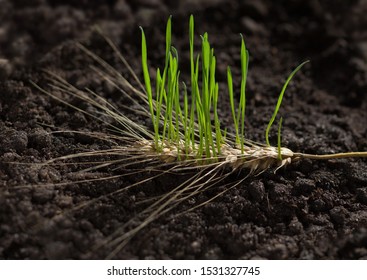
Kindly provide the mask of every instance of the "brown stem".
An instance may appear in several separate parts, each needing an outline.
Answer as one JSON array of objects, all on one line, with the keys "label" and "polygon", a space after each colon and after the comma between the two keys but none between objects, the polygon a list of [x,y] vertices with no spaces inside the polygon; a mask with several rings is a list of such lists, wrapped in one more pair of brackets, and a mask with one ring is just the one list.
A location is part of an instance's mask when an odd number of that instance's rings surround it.
[{"label": "brown stem", "polygon": [[298,153],[294,153],[294,157],[299,158],[305,158],[321,160],[333,159],[348,158],[367,157],[367,151],[365,152],[354,152],[340,153],[330,154],[320,155],[310,154]]}]

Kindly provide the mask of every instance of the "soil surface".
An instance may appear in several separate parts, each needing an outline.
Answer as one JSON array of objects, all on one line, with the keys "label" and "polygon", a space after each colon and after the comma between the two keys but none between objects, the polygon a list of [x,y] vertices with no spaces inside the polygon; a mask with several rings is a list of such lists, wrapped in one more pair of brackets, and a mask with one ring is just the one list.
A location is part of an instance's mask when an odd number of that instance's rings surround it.
[{"label": "soil surface", "polygon": [[[58,74],[77,87],[90,87],[118,106],[124,104],[119,95],[107,88],[89,69],[91,61],[75,44],[80,42],[115,66],[122,74],[127,72],[103,40],[92,28],[97,24],[106,36],[114,41],[141,78],[139,25],[144,26],[149,48],[150,65],[162,66],[165,45],[164,36],[165,23],[169,15],[173,14],[173,43],[178,49],[183,69],[188,68],[188,20],[191,13],[195,15],[196,35],[207,32],[216,52],[218,64],[217,77],[220,83],[222,103],[219,110],[225,126],[231,123],[226,87],[226,66],[231,65],[238,89],[240,33],[244,35],[250,54],[246,137],[264,143],[264,129],[271,115],[283,82],[294,67],[306,60],[311,60],[296,76],[287,92],[280,113],[283,117],[283,145],[295,151],[318,154],[353,151],[367,151],[367,38],[367,1],[319,0],[305,1],[297,0],[215,1],[123,0],[95,1],[0,0],[0,259],[104,259],[114,249],[109,246],[98,247],[112,233],[143,208],[138,202],[168,191],[180,180],[178,175],[168,175],[149,181],[140,187],[112,196],[105,196],[144,178],[144,173],[112,180],[87,181],[94,178],[112,176],[120,171],[112,169],[82,174],[74,172],[78,166],[64,165],[35,165],[56,157],[84,151],[107,149],[108,143],[78,133],[54,133],[63,130],[98,131],[107,132],[106,126],[94,119],[68,107],[40,92],[30,81],[47,88],[45,69]],[[187,201],[141,230],[114,258],[129,259],[367,259],[367,161],[363,159],[318,161],[304,160],[274,173],[272,169],[258,176],[249,178],[201,208],[179,215],[185,210],[223,191],[224,186],[217,186]],[[276,143],[275,128],[271,135],[271,143]],[[78,206],[94,199],[93,203],[83,208]],[[237,181],[239,174],[228,179]],[[182,73],[183,79],[188,79],[187,73]],[[80,102],[73,105],[88,107]]]}]

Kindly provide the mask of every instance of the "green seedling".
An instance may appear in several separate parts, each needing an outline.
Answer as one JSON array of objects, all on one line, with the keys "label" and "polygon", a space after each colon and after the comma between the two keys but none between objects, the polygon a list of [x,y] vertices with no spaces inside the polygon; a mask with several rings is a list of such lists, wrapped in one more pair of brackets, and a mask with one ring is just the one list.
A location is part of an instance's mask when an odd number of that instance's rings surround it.
[{"label": "green seedling", "polygon": [[[219,86],[215,76],[216,66],[216,58],[209,42],[208,33],[201,36],[201,53],[195,56],[194,47],[194,17],[190,16],[189,24],[190,68],[191,86],[191,104],[188,103],[188,93],[185,83],[181,84],[177,50],[172,45],[171,34],[172,26],[171,17],[167,20],[166,33],[166,54],[164,70],[157,68],[156,81],[156,98],[153,97],[147,57],[147,43],[143,28],[141,28],[142,42],[142,66],[146,92],[152,124],[154,129],[154,149],[160,153],[164,153],[163,147],[177,150],[176,158],[171,160],[180,160],[195,158],[200,162],[218,162],[223,154],[221,150],[226,149],[226,145],[218,114]],[[246,82],[249,63],[249,53],[246,47],[244,39],[241,33],[241,46],[240,50],[241,64],[241,79],[240,98],[237,107],[235,103],[235,95],[233,87],[233,80],[230,67],[227,68],[227,83],[231,110],[235,132],[235,142],[242,156],[249,150],[248,143],[245,137]],[[270,129],[276,118],[287,87],[293,77],[308,61],[305,61],[294,70],[287,79],[281,91],[273,114],[266,129],[265,135],[266,143],[270,148],[269,135]],[[282,159],[282,151],[280,143],[280,135],[278,135],[278,159]]]}]

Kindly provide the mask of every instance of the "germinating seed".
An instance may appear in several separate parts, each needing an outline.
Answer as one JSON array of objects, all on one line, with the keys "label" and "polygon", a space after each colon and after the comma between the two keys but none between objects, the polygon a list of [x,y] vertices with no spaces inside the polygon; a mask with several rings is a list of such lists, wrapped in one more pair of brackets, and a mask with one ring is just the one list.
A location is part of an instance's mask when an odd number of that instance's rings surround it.
[{"label": "germinating seed", "polygon": [[[276,118],[286,89],[292,78],[308,61],[302,63],[290,74],[283,86],[273,113],[265,132],[265,144],[257,144],[244,137],[244,124],[246,104],[246,82],[249,60],[249,55],[241,35],[241,93],[239,103],[235,104],[231,70],[227,68],[227,82],[235,135],[228,134],[221,128],[217,110],[218,98],[218,83],[215,79],[216,61],[213,49],[210,45],[207,32],[201,37],[202,49],[200,54],[194,53],[194,19],[191,15],[189,23],[190,65],[191,88],[187,88],[180,80],[180,72],[178,60],[178,54],[171,41],[171,16],[168,20],[166,30],[166,56],[164,69],[157,69],[155,80],[155,91],[153,89],[147,63],[148,59],[147,43],[142,27],[142,67],[145,85],[142,84],[129,64],[109,39],[105,38],[107,42],[116,53],[139,86],[135,87],[113,67],[83,46],[79,45],[81,49],[98,63],[100,67],[92,67],[96,72],[140,109],[141,113],[150,119],[153,125],[153,131],[130,119],[106,100],[89,90],[79,90],[57,75],[50,73],[51,89],[45,90],[34,84],[38,89],[63,103],[100,121],[104,121],[116,134],[107,134],[89,133],[88,135],[114,143],[116,147],[108,150],[87,152],[66,156],[48,161],[49,165],[59,160],[106,155],[121,156],[119,160],[96,163],[95,167],[88,170],[97,170],[105,166],[118,165],[134,171],[133,165],[144,165],[148,172],[162,168],[161,172],[131,186],[136,186],[169,172],[179,172],[183,170],[194,170],[194,175],[157,199],[139,215],[144,220],[137,225],[134,217],[104,241],[100,246],[108,246],[112,250],[108,257],[112,257],[123,248],[132,237],[154,220],[171,210],[180,203],[207,189],[224,182],[226,178],[239,170],[247,170],[248,175],[233,182],[225,184],[227,188],[212,198],[190,209],[194,209],[205,204],[244,181],[249,175],[258,174],[272,168],[278,169],[304,158],[320,160],[351,157],[367,157],[367,152],[355,152],[321,155],[297,153],[281,146],[281,117],[279,122],[277,147],[270,146],[269,133]],[[98,116],[89,113],[66,102],[53,94],[54,90],[74,97],[88,103],[100,111],[101,115],[111,117],[118,125],[107,123]],[[98,179],[103,180],[120,178],[118,175]],[[124,109],[135,112],[130,106]],[[187,100],[191,93],[191,103]]]}]

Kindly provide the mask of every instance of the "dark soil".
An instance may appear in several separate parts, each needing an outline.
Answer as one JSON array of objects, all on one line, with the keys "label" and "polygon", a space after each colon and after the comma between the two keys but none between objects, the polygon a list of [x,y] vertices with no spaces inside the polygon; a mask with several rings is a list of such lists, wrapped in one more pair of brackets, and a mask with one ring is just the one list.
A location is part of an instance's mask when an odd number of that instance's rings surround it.
[{"label": "dark soil", "polygon": [[[30,79],[46,87],[44,69],[52,70],[78,87],[89,86],[119,106],[123,101],[91,75],[88,67],[91,62],[74,44],[77,40],[124,71],[107,45],[91,28],[97,24],[118,46],[140,76],[140,40],[139,25],[144,26],[148,41],[151,65],[161,66],[164,52],[164,26],[169,14],[173,15],[173,42],[179,51],[183,68],[188,67],[188,18],[192,12],[195,16],[197,33],[208,32],[217,55],[218,65],[217,77],[223,90],[221,112],[225,125],[231,122],[225,89],[226,65],[231,65],[235,76],[239,76],[239,61],[240,33],[244,34],[251,58],[248,82],[247,138],[263,142],[265,125],[270,117],[283,81],[293,68],[305,60],[311,60],[292,82],[286,95],[281,113],[284,118],[283,145],[295,151],[319,154],[352,151],[367,151],[367,60],[366,1],[319,0],[307,1],[296,0],[216,1],[121,0],[97,1],[0,0],[0,259],[60,259],[105,258],[113,248],[104,247],[95,249],[112,232],[142,209],[136,201],[171,189],[177,176],[162,177],[122,195],[103,198],[83,209],[75,210],[75,206],[140,180],[142,175],[117,180],[78,184],[72,182],[92,177],[77,178],[71,166],[36,166],[48,159],[77,152],[108,148],[107,144],[89,137],[71,133],[49,134],[57,130],[106,131],[106,127],[97,121],[71,109],[43,94],[29,83]],[[274,173],[270,171],[249,179],[205,206],[183,215],[174,215],[224,190],[219,186],[184,203],[170,214],[158,219],[143,230],[115,257],[127,259],[367,259],[367,161],[362,159],[345,159],[320,162],[305,160]],[[107,170],[103,173],[85,176],[109,176],[118,171]],[[276,135],[273,131],[271,142],[276,143]]]}]

